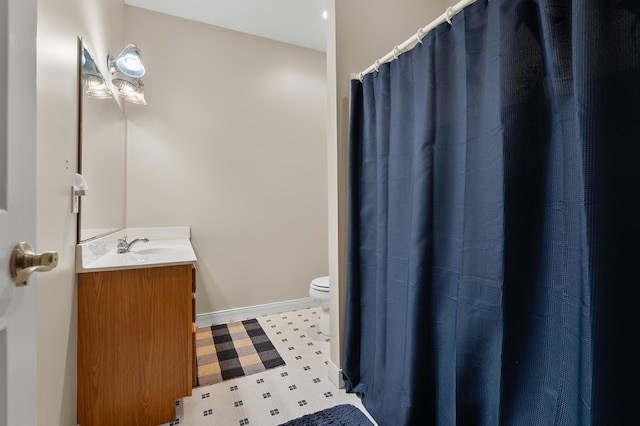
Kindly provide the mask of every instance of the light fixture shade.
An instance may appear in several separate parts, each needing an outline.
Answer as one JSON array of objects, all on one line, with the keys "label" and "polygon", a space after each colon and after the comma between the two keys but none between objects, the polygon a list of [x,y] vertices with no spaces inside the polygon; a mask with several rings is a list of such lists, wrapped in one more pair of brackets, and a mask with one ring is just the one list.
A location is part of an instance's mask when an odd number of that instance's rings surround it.
[{"label": "light fixture shade", "polygon": [[112,92],[107,88],[106,84],[102,84],[102,85],[94,87],[88,88],[85,91],[88,97],[96,99],[108,99],[112,97]]},{"label": "light fixture shade", "polygon": [[115,60],[115,64],[118,70],[129,77],[140,78],[145,74],[145,69],[142,63],[140,51],[135,44],[129,44],[118,56]]},{"label": "light fixture shade", "polygon": [[119,96],[126,101],[130,103],[132,103],[140,105],[147,105],[147,103],[144,97],[144,94],[142,89],[141,89],[135,93],[119,93]]},{"label": "light fixture shade", "polygon": [[112,93],[107,86],[103,77],[97,66],[91,56],[86,49],[84,49],[82,61],[82,82],[84,90],[88,97],[99,99],[107,99],[112,97]]},{"label": "light fixture shade", "polygon": [[144,85],[141,79],[129,77],[121,73],[117,73],[118,75],[111,81],[118,89],[118,96],[128,102],[143,105],[148,105],[144,97]]},{"label": "light fixture shade", "polygon": [[142,64],[140,51],[135,44],[128,44],[115,60],[110,54],[107,58],[108,67],[113,77],[112,82],[113,86],[117,88],[117,93],[120,98],[128,102],[143,105],[147,105],[144,95],[144,87],[141,78],[145,73],[145,69]]},{"label": "light fixture shade", "polygon": [[85,88],[96,87],[104,84],[104,79],[101,74],[92,58],[89,56],[85,48],[84,52],[82,64],[82,78],[83,84]]},{"label": "light fixture shade", "polygon": [[131,95],[122,96],[124,100],[130,103],[132,103],[140,105],[147,105],[147,103],[141,90],[138,93]]},{"label": "light fixture shade", "polygon": [[128,93],[134,93],[137,91],[140,84],[140,79],[132,78],[128,76],[120,74],[115,77],[111,82],[118,88],[118,92],[123,93],[121,92]]}]

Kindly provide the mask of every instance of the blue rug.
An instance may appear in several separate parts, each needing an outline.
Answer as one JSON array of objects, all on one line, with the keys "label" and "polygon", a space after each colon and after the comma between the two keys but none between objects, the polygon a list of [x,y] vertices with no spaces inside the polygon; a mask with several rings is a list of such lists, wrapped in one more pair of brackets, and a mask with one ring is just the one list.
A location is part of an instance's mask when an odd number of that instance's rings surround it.
[{"label": "blue rug", "polygon": [[373,424],[359,409],[352,405],[348,404],[345,404],[336,406],[292,420],[279,426],[373,426]]}]

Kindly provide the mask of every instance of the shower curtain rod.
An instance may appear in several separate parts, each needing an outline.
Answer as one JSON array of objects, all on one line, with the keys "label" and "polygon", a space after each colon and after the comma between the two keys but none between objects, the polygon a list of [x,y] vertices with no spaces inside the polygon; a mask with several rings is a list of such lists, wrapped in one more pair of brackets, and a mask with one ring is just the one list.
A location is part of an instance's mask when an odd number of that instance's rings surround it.
[{"label": "shower curtain rod", "polygon": [[357,74],[352,74],[352,79],[358,79],[362,82],[364,75],[378,70],[380,65],[398,58],[399,55],[412,49],[416,43],[421,43],[426,34],[442,23],[447,22],[451,24],[452,17],[459,13],[467,6],[476,2],[476,0],[462,0],[451,7],[447,8],[443,14],[424,27],[419,29],[414,35],[399,45],[395,46],[392,51],[391,51],[381,58],[377,60],[370,66],[363,71]]}]

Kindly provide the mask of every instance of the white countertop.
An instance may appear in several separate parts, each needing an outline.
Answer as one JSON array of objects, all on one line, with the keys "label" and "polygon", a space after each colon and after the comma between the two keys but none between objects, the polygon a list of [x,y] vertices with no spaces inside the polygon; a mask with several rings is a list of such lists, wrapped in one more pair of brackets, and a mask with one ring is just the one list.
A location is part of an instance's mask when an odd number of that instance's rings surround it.
[{"label": "white countertop", "polygon": [[[116,232],[112,234],[78,244],[76,248],[76,272],[80,273],[165,266],[194,263],[197,259],[190,241],[190,227],[175,227],[173,228],[130,228]],[[149,243],[139,242],[134,244],[129,253],[117,253],[117,240],[127,237],[129,243],[136,238],[144,237],[149,239]]]}]

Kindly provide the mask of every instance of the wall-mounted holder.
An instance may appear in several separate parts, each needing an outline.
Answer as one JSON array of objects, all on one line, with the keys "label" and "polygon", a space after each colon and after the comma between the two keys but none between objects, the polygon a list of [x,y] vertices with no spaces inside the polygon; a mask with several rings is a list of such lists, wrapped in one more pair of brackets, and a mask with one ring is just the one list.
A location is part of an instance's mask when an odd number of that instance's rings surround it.
[{"label": "wall-mounted holder", "polygon": [[86,191],[88,190],[88,186],[85,180],[81,174],[75,173],[73,180],[72,189],[72,213],[79,213],[79,197],[86,195]]}]

